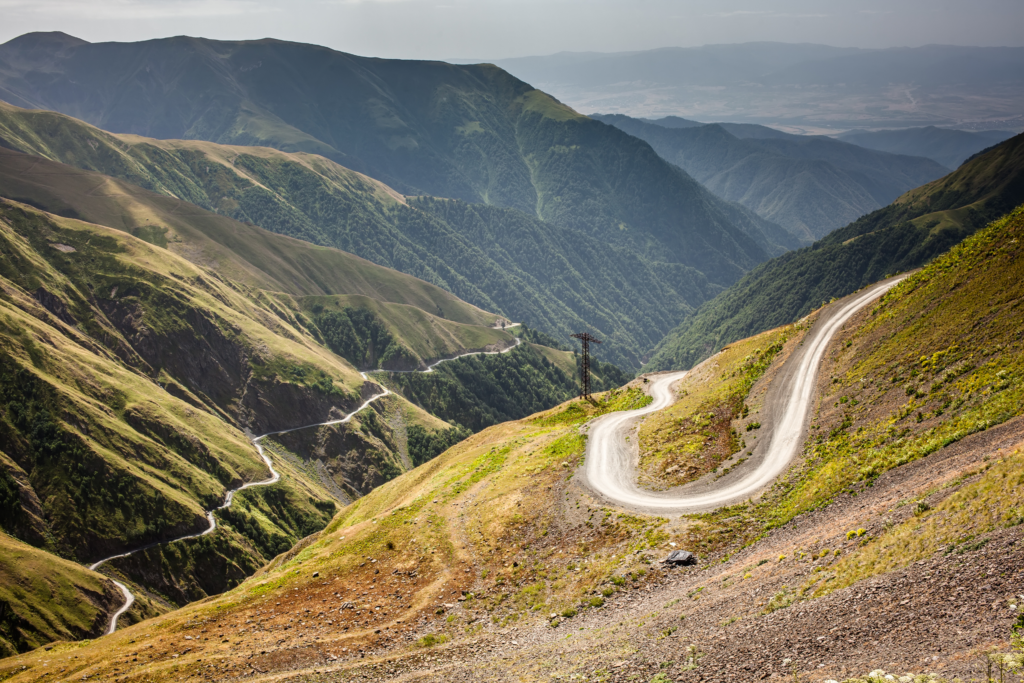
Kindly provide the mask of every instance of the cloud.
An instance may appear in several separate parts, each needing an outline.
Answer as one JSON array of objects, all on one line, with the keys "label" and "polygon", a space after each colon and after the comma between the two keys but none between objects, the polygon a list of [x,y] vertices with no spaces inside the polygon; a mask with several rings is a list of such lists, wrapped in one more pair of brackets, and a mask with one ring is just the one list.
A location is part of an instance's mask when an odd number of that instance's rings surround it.
[{"label": "cloud", "polygon": [[95,0],[88,2],[72,0],[0,0],[0,11],[28,15],[43,15],[107,20],[116,19],[151,19],[204,18],[245,15],[260,12],[277,11],[276,6],[252,0]]},{"label": "cloud", "polygon": [[707,14],[704,16],[725,18],[737,16],[758,15],[772,14],[768,11],[744,10],[733,10],[735,11],[722,12]]},{"label": "cloud", "polygon": [[351,5],[374,4],[395,4],[412,1],[414,0],[319,0],[319,4],[324,5]]},{"label": "cloud", "polygon": [[719,18],[750,17],[748,16],[754,16],[772,18],[825,18],[830,16],[829,14],[819,13],[800,13],[782,12],[759,10],[734,10],[730,11],[713,13],[703,15],[706,17]]}]

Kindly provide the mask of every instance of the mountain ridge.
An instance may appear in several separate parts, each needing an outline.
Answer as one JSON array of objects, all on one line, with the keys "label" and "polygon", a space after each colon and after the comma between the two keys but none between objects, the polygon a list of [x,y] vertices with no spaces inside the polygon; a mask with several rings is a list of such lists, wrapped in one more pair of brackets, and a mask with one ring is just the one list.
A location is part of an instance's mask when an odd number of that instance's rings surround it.
[{"label": "mountain ridge", "polygon": [[[116,136],[61,114],[21,109],[0,103],[0,145],[119,178],[155,192],[177,196],[207,210],[321,245],[334,246],[433,283],[476,305],[563,337],[589,325],[606,340],[605,358],[635,369],[643,352],[653,347],[677,321],[723,288],[692,266],[667,262],[660,253],[653,261],[633,249],[608,243],[571,227],[561,227],[512,209],[426,197],[405,197],[381,182],[314,155],[195,141],[156,140],[130,135]],[[781,253],[786,247],[773,246],[762,231],[755,237],[771,253]],[[697,202],[720,202],[703,188],[694,196]],[[747,210],[721,203],[725,217]]]},{"label": "mountain ridge", "polygon": [[920,267],[1024,201],[1024,134],[1018,135],[975,157],[947,176],[905,193],[890,205],[869,214],[804,248],[764,263],[684,321],[659,344],[649,364],[653,369],[686,368],[736,339],[796,320],[835,297],[841,297],[890,274]]},{"label": "mountain ridge", "polygon": [[798,136],[768,129],[763,133],[753,124],[709,124],[669,128],[619,115],[594,115],[597,119],[618,127],[648,142],[666,160],[679,166],[721,197],[741,204],[799,236],[805,244],[868,213],[889,203],[905,192],[946,174],[950,171],[931,160],[877,152],[819,136]]},{"label": "mountain ridge", "polygon": [[[765,256],[737,231],[711,198],[699,198],[702,188],[685,174],[678,174],[632,138],[615,135],[496,67],[362,58],[319,47],[272,40],[223,42],[188,37],[131,43],[73,45],[41,64],[51,74],[45,83],[23,65],[20,73],[0,75],[0,84],[10,94],[31,93],[33,106],[61,111],[114,132],[162,138],[191,138],[319,153],[347,167],[379,179],[404,194],[423,194],[501,205],[650,254],[671,254],[683,264],[719,263],[707,273],[713,280],[730,280]],[[32,44],[32,35],[0,46],[0,57],[15,65]],[[678,196],[691,198],[689,209]],[[212,90],[206,81],[222,84]],[[645,199],[637,204],[633,192]]]},{"label": "mountain ridge", "polygon": [[[130,231],[46,213],[22,203],[0,198],[0,399],[0,499],[9,505],[0,516],[2,530],[36,547],[27,552],[16,543],[0,543],[0,570],[15,557],[30,557],[36,581],[12,601],[0,590],[0,653],[7,655],[61,638],[99,635],[119,599],[109,582],[92,571],[68,572],[63,556],[85,562],[156,543],[134,555],[110,559],[102,570],[129,586],[136,599],[123,621],[130,624],[230,588],[327,522],[334,510],[471,434],[467,429],[440,420],[399,395],[385,396],[344,424],[277,434],[352,410],[381,388],[356,370],[360,367],[416,367],[424,358],[508,345],[513,335],[490,326],[497,318],[421,281],[409,291],[408,303],[394,303],[336,289],[304,296],[301,282],[290,293],[258,288],[275,269],[257,267],[245,278],[230,281],[216,259],[220,243],[201,236],[233,226],[258,253],[260,237],[287,251],[283,260],[314,265],[316,252],[343,275],[320,283],[348,283],[361,292],[390,292],[415,279],[331,249],[320,248],[218,217],[202,222],[199,208],[178,217],[171,232],[152,229],[135,238]],[[504,379],[515,378],[494,407],[477,393],[457,407],[480,415],[477,429],[520,407],[516,392],[526,387],[531,406],[542,406],[575,394],[574,369],[565,367],[569,353],[523,344],[491,365]],[[0,149],[0,187],[8,177],[33,178],[26,161],[69,197],[76,178],[103,202],[117,201],[118,210],[138,216],[145,196],[124,183],[15,152]],[[270,431],[264,443],[283,479],[275,484],[239,492],[228,509],[217,509],[227,489],[267,477],[249,439]],[[68,600],[81,600],[81,608],[52,619],[46,589],[63,581]],[[466,361],[451,361],[429,377],[455,377],[464,396],[476,386],[453,370]],[[464,323],[430,316],[430,290]],[[165,543],[206,528],[210,509],[219,521],[213,534]],[[157,196],[176,207],[188,206],[178,200]]]},{"label": "mountain ridge", "polygon": [[[780,673],[778,653],[795,655],[781,665],[783,674],[864,683],[880,677],[878,666],[905,672],[927,667],[943,671],[942,683],[976,673],[976,643],[990,640],[998,657],[1020,657],[1020,607],[1012,590],[1022,566],[1021,466],[1024,461],[1024,358],[1015,313],[1024,299],[1024,206],[989,224],[848,320],[824,351],[799,460],[756,500],[681,520],[622,511],[589,494],[577,477],[587,445],[580,428],[609,412],[646,406],[642,377],[627,387],[490,427],[340,511],[327,528],[232,591],[88,644],[24,654],[0,665],[27,682],[47,680],[56,664],[75,677],[129,675],[164,680],[252,677],[257,680],[343,675],[353,678],[436,677],[441,660],[445,681],[530,679],[542,661],[544,677],[571,678],[582,666],[627,680],[715,679],[737,667],[737,652],[753,679]],[[766,395],[814,317],[740,341],[680,381],[674,406],[639,427],[640,455],[674,458],[665,475],[686,464],[713,487],[725,458],[757,439]],[[964,609],[957,620],[946,615],[967,590],[986,610]],[[694,553],[694,566],[668,566],[658,560],[681,548]],[[837,630],[819,635],[830,615]],[[926,631],[905,626],[923,620]]]}]

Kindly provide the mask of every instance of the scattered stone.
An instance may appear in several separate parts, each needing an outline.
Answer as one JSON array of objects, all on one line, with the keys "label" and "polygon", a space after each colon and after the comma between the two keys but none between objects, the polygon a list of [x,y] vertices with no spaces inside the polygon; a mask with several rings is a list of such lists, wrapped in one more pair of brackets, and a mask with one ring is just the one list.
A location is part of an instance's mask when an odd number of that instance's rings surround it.
[{"label": "scattered stone", "polygon": [[697,560],[696,556],[692,553],[684,550],[673,550],[663,561],[663,563],[674,566],[684,566],[696,564]]}]

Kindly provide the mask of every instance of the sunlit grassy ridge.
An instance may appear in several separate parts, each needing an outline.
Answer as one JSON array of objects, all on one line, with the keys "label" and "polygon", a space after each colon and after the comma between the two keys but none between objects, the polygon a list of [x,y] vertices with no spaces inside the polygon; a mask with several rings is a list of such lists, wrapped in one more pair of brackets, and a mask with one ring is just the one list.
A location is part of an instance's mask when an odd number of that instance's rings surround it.
[{"label": "sunlit grassy ridge", "polygon": [[[469,168],[471,183],[486,182],[488,187],[469,190],[470,197],[450,185],[439,200],[402,185],[408,199],[383,183],[336,163],[362,164],[327,153],[334,161],[293,148],[246,147],[195,140],[160,140],[131,135],[114,135],[55,112],[21,109],[0,103],[0,139],[5,147],[111,176],[168,197],[176,197],[214,213],[316,244],[333,246],[430,282],[477,306],[564,336],[590,326],[603,336],[605,358],[632,368],[680,318],[766,256],[750,232],[761,234],[756,215],[719,201],[636,140],[582,116],[493,68],[480,67],[486,79],[456,93],[440,85],[442,103],[450,97],[464,104],[494,86],[498,91],[476,105],[469,120],[440,113],[441,140],[398,148],[415,155],[452,144],[459,166],[428,177],[431,184],[455,182]],[[56,212],[72,211],[107,225],[129,213],[125,229],[159,244],[166,239],[167,220],[152,220],[152,211],[118,211],[100,221],[95,204],[118,202],[91,196],[85,201],[48,196],[40,204]],[[406,157],[377,178],[422,171]],[[31,199],[20,176],[8,183],[7,196]],[[288,273],[303,284],[321,284],[328,274]],[[639,168],[606,180],[601,176],[625,163]],[[416,132],[388,140],[388,156],[397,140],[417,140]],[[495,111],[493,98],[509,98],[507,110]],[[175,137],[206,136],[194,129]],[[663,211],[651,211],[649,204],[667,203]],[[610,137],[605,146],[593,144],[600,137]],[[99,193],[123,194],[124,188]],[[503,151],[521,133],[523,139]],[[618,192],[621,202],[609,201]]]},{"label": "sunlit grassy ridge", "polygon": [[[1024,252],[1024,209],[1018,209],[941,257],[907,282],[901,296],[890,296],[874,312],[873,320],[856,334],[869,339],[877,330],[893,330],[901,322],[907,325],[893,335],[891,331],[881,348],[864,362],[846,365],[840,384],[850,387],[864,380],[895,385],[894,392],[902,395],[898,409],[884,421],[868,425],[854,437],[837,435],[817,447],[827,465],[821,469],[823,477],[837,477],[840,482],[871,478],[886,469],[919,458],[968,435],[1003,422],[1024,412],[1024,391],[1019,380],[1024,374],[1024,341],[1019,308],[1024,301]],[[980,478],[966,485],[932,509],[920,505],[917,515],[842,561],[837,567],[835,582],[826,584],[829,591],[870,575],[905,566],[946,546],[955,546],[1003,526],[1024,522],[1024,501],[1019,474],[1021,455],[1017,450],[985,465]]]},{"label": "sunlit grassy ridge", "polygon": [[0,533],[0,657],[32,649],[54,640],[72,640],[95,633],[97,625],[105,624],[108,610],[121,599],[120,592],[110,583],[79,565]]},{"label": "sunlit grassy ridge", "polygon": [[[274,234],[171,196],[151,191],[127,181],[5,149],[0,157],[0,189],[5,197],[26,201],[54,213],[78,218],[131,233],[206,266],[216,266],[220,275],[241,285],[302,296],[346,294],[367,296],[382,302],[409,304],[433,314],[443,309],[446,319],[471,324],[492,324],[497,316],[465,303],[450,293],[419,279],[379,266],[354,255]],[[77,122],[74,126],[99,135],[113,137]],[[116,149],[116,139],[106,144]]]},{"label": "sunlit grassy ridge", "polygon": [[787,505],[778,512],[783,517],[819,504],[856,481],[869,481],[887,470],[926,455],[968,435],[1007,420],[1024,411],[1024,388],[1014,379],[1024,375],[1024,329],[1019,325],[1024,271],[1021,238],[1024,234],[1024,211],[1018,209],[944,255],[885,295],[844,349],[817,422],[811,429],[818,433],[810,446],[811,474],[789,494]]},{"label": "sunlit grassy ridge", "polygon": [[[240,426],[232,373],[247,374],[245,367],[222,367],[205,374],[206,384],[189,381],[189,357],[166,358],[151,340],[173,338],[175,345],[196,344],[194,328],[202,324],[207,347],[202,352],[227,365],[231,349],[241,345],[266,362],[275,359],[285,367],[316,366],[315,382],[326,383],[332,396],[345,403],[356,401],[359,376],[349,366],[312,342],[281,336],[273,318],[254,302],[173,254],[112,230],[67,219],[54,219],[5,203],[0,228],[5,253],[0,343],[5,351],[2,365],[4,476],[18,480],[2,520],[4,529],[50,551],[88,562],[113,553],[206,527],[205,511],[220,504],[227,488],[270,476]],[[324,524],[335,508],[329,497],[284,467],[285,479],[271,491],[240,495],[234,520],[249,536],[225,528],[199,541],[147,552],[157,558],[164,552],[167,585],[149,585],[179,604],[238,582],[279,550]],[[24,644],[66,633],[58,622],[49,630],[36,630],[38,598],[11,607],[27,624]],[[248,497],[287,500],[287,509],[247,516]],[[114,562],[114,567],[132,577],[148,575],[139,557]],[[282,379],[275,375],[265,379],[264,388],[280,390]],[[142,599],[128,620],[153,611]],[[176,582],[189,583],[189,576],[201,577],[184,594]],[[79,637],[101,626],[102,618],[85,630],[72,630]]]}]

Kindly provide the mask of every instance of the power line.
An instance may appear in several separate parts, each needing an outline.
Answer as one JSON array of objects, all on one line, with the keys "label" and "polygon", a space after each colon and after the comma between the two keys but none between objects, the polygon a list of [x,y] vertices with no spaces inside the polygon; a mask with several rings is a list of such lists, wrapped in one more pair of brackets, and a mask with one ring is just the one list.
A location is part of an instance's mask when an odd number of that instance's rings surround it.
[{"label": "power line", "polygon": [[590,398],[590,368],[589,345],[590,341],[597,344],[603,343],[600,340],[586,332],[573,334],[570,337],[581,340],[582,344],[582,362],[580,370],[580,380],[581,384],[580,393],[580,398]]}]

